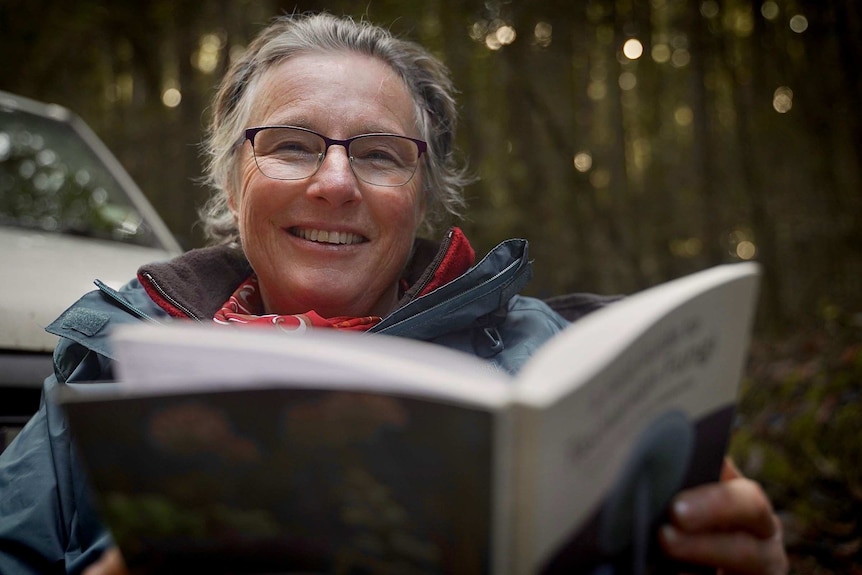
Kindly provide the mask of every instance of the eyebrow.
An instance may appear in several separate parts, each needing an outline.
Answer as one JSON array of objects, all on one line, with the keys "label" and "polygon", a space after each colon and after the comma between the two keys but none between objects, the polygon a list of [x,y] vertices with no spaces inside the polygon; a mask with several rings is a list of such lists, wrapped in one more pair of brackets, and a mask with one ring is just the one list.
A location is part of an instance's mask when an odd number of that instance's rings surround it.
[{"label": "eyebrow", "polygon": [[[261,126],[265,125],[270,126],[292,126],[299,127],[315,131],[330,137],[333,135],[325,132],[306,114],[301,114],[294,116],[290,115],[291,110],[285,110],[284,112],[268,120],[255,125]],[[388,128],[381,124],[377,123],[372,120],[367,120],[361,124],[357,130],[353,130],[344,137],[350,137],[363,134],[386,133],[402,134],[412,137],[410,133],[411,128],[400,126],[400,121],[398,128],[392,127]],[[416,126],[412,128],[421,134],[421,130]],[[342,122],[343,125],[349,124],[349,119],[348,122]]]},{"label": "eyebrow", "polygon": [[[364,124],[357,130],[352,130],[343,137],[346,138],[367,134],[393,134],[404,135],[410,137],[420,137],[410,135],[407,130],[401,129],[386,129],[379,126],[374,127],[370,124]],[[289,121],[267,122],[258,125],[263,126],[289,126],[307,129],[324,135],[328,137],[334,137],[328,133],[316,126],[311,122],[293,120]]]}]

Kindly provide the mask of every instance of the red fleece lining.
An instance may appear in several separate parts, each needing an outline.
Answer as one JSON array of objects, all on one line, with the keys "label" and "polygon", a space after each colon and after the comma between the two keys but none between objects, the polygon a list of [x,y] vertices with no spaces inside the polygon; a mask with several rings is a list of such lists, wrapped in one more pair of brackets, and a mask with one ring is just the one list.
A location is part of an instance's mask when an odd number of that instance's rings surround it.
[{"label": "red fleece lining", "polygon": [[138,280],[144,288],[148,296],[160,307],[172,317],[184,319],[189,319],[188,314],[180,310],[167,300],[159,291],[154,288],[146,277],[140,274],[138,274]]},{"label": "red fleece lining", "polygon": [[421,292],[419,296],[425,295],[447,283],[456,279],[468,271],[475,261],[475,252],[463,232],[457,227],[452,227],[453,234],[450,245],[442,261],[435,272],[434,276]]}]

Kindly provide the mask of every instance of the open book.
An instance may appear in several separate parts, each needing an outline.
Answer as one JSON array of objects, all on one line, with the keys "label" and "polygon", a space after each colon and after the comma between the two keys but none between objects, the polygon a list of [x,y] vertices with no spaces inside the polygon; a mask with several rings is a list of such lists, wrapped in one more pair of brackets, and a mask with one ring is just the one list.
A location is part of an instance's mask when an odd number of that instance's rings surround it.
[{"label": "open book", "polygon": [[77,385],[61,394],[103,518],[130,565],[163,571],[349,573],[585,573],[630,572],[653,555],[652,533],[672,496],[682,488],[717,479],[727,443],[737,391],[746,359],[759,278],[758,265],[747,263],[715,267],[641,292],[589,314],[544,344],[515,378],[484,361],[437,345],[387,336],[320,331],[295,335],[223,327],[138,325],[114,333],[117,383]]}]

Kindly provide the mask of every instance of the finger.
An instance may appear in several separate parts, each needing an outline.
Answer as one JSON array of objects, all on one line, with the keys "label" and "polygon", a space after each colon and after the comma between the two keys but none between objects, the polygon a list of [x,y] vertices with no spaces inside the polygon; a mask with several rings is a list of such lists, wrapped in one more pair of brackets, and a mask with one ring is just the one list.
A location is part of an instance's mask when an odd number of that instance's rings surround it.
[{"label": "finger", "polygon": [[679,528],[690,533],[710,531],[745,531],[759,538],[770,538],[776,533],[776,521],[771,504],[759,484],[749,479],[738,477],[719,483],[712,483],[681,492],[674,500],[671,506],[671,522]]},{"label": "finger", "polygon": [[780,528],[776,527],[776,533],[768,539],[761,539],[742,532],[699,534],[686,533],[669,525],[660,529],[659,538],[662,548],[670,557],[685,562],[719,567],[727,575],[784,575],[788,569],[788,561],[783,545]]},{"label": "finger", "polygon": [[741,472],[735,464],[729,457],[725,457],[722,468],[720,477],[721,481],[728,481],[732,479],[740,478],[744,477]]},{"label": "finger", "polygon": [[107,550],[97,562],[93,564],[84,571],[83,575],[128,575],[128,571],[121,554],[117,548],[112,548]]}]

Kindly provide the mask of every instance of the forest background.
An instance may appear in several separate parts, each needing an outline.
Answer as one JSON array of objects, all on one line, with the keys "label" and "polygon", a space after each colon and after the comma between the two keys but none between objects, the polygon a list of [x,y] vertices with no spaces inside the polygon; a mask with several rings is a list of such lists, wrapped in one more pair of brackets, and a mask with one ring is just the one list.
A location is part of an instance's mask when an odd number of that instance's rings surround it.
[{"label": "forest background", "polygon": [[862,373],[862,8],[856,0],[441,0],[407,1],[147,0],[110,3],[104,0],[3,0],[0,4],[0,89],[68,107],[84,118],[115,153],[187,249],[204,242],[193,221],[208,192],[195,182],[201,171],[199,146],[215,84],[233,57],[276,14],[316,10],[365,17],[429,48],[449,65],[460,94],[459,145],[478,180],[466,190],[470,208],[463,227],[479,252],[510,236],[529,237],[535,272],[531,294],[541,296],[576,291],[627,293],[722,262],[758,260],[766,271],[755,336],[731,452],[746,473],[764,483],[783,518],[795,573],[862,573],[862,413],[859,402]]}]

